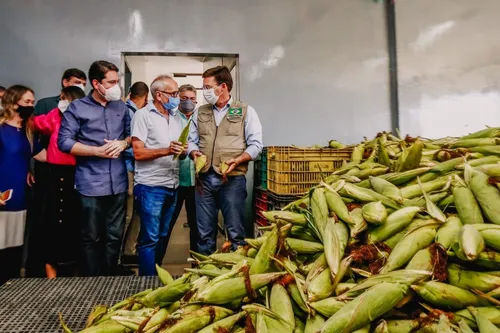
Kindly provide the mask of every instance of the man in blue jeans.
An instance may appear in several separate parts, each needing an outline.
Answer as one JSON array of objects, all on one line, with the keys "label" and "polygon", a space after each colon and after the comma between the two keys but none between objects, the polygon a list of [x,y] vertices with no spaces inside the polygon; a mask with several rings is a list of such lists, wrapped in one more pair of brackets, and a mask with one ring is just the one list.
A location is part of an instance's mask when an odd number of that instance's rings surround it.
[{"label": "man in blue jeans", "polygon": [[[202,155],[207,156],[207,163],[200,173],[201,191],[196,192],[196,212],[199,235],[198,242],[198,252],[209,255],[216,250],[217,223],[218,211],[222,211],[225,226],[233,248],[244,244],[245,233],[244,222],[244,205],[247,194],[245,176],[248,169],[248,162],[258,157],[262,149],[262,127],[257,114],[253,108],[231,97],[233,82],[229,69],[223,65],[208,70],[203,73],[203,96],[209,104],[201,106],[192,116],[193,120],[191,124],[188,149],[190,157],[195,160]],[[227,164],[228,170],[223,174],[221,167],[223,163]]]},{"label": "man in blue jeans", "polygon": [[113,64],[106,61],[95,61],[89,69],[89,80],[93,89],[88,96],[73,102],[64,113],[59,133],[58,144],[60,151],[78,156],[75,175],[75,187],[80,196],[82,225],[83,271],[84,276],[116,275],[125,218],[127,191],[127,173],[122,152],[130,146],[130,120],[127,107],[121,99],[121,90],[119,84],[118,68]]},{"label": "man in blue jeans", "polygon": [[[132,123],[132,143],[135,160],[135,181],[134,192],[136,207],[140,217],[140,226],[138,253],[139,257],[139,275],[156,275],[155,264],[161,265],[164,256],[167,248],[169,228],[176,205],[177,189],[179,182],[179,160],[186,157],[184,148],[181,143],[177,141],[182,131],[181,119],[176,110],[179,104],[179,96],[178,84],[169,76],[163,75],[156,78],[151,85],[150,89],[153,101],[135,113]],[[174,159],[174,155],[180,155],[179,158]]]}]

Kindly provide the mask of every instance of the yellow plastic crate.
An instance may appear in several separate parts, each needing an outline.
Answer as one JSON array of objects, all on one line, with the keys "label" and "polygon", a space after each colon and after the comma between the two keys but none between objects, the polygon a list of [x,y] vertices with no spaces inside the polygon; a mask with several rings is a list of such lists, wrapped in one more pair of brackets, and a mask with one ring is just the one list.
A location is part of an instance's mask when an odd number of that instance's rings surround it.
[{"label": "yellow plastic crate", "polygon": [[322,172],[326,175],[330,174],[342,166],[343,162],[350,159],[352,152],[352,148],[341,149],[323,148],[301,148],[282,146],[272,146],[267,148],[268,172],[268,190],[279,195],[300,195],[305,193],[312,187],[318,184]]}]

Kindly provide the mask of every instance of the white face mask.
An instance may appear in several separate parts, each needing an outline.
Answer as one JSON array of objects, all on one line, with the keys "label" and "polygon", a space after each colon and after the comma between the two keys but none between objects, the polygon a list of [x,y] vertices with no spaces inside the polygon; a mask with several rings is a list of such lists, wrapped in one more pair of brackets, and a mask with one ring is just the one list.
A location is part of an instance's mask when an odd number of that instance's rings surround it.
[{"label": "white face mask", "polygon": [[116,101],[120,100],[121,96],[121,90],[119,85],[117,84],[112,87],[108,89],[106,89],[106,93],[102,96],[108,101]]},{"label": "white face mask", "polygon": [[203,91],[203,95],[206,101],[211,104],[214,105],[216,104],[219,99],[220,95],[218,97],[215,93],[214,87],[210,89],[204,89]]},{"label": "white face mask", "polygon": [[85,91],[85,86],[84,85],[80,83],[81,84],[76,84],[72,86],[79,87],[81,89],[83,90],[81,91]]},{"label": "white face mask", "polygon": [[58,109],[62,112],[64,113],[67,109],[70,103],[68,100],[60,100],[58,104]]}]

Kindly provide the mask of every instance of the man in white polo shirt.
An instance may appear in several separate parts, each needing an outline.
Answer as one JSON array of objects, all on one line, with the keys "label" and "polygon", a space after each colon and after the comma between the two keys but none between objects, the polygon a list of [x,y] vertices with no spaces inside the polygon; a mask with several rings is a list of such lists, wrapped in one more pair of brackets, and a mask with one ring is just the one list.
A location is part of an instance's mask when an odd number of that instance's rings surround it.
[{"label": "man in white polo shirt", "polygon": [[179,159],[174,159],[174,155],[180,155],[181,159],[185,158],[185,148],[177,141],[182,131],[181,119],[176,110],[179,104],[178,85],[170,76],[163,75],[156,78],[151,85],[150,90],[154,100],[136,112],[133,119],[131,132],[133,151],[135,159],[135,179],[134,194],[137,210],[140,216],[141,226],[138,250],[140,275],[156,275],[155,264],[161,264],[167,248],[167,236],[176,204],[177,188],[179,184]]}]

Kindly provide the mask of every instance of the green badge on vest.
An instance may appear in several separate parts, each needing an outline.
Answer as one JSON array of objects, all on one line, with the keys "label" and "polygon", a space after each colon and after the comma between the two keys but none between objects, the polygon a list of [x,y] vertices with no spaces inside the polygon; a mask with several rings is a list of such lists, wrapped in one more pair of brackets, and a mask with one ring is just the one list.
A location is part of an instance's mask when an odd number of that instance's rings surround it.
[{"label": "green badge on vest", "polygon": [[242,108],[230,108],[228,112],[228,115],[231,116],[237,116],[241,117],[243,115]]}]

